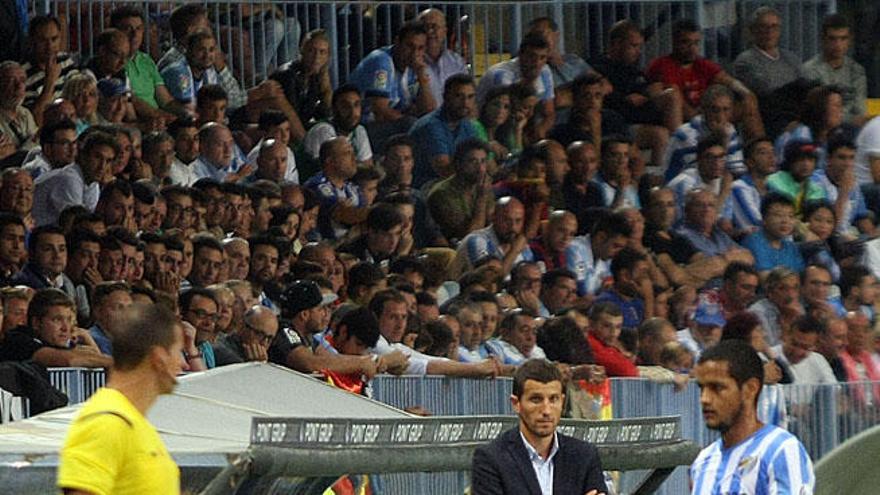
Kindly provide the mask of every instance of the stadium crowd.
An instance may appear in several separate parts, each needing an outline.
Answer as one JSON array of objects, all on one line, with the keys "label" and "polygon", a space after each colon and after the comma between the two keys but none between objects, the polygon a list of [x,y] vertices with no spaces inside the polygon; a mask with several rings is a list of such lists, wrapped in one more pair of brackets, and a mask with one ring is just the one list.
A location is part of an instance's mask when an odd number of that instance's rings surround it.
[{"label": "stadium crowd", "polygon": [[[821,53],[805,62],[780,47],[781,13],[763,6],[750,18],[751,47],[738,56],[730,72],[700,55],[702,28],[689,20],[674,23],[672,52],[640,67],[644,35],[634,21],[620,20],[608,32],[607,52],[590,61],[560,50],[559,29],[550,17],[531,20],[515,57],[492,66],[475,81],[461,56],[448,48],[446,17],[430,9],[398,27],[393,45],[371,51],[338,88],[330,84],[330,38],[320,29],[303,34],[297,60],[283,60],[280,47],[270,77],[246,91],[234,76],[204,6],[187,2],[169,16],[174,43],[155,61],[144,45],[144,12],[126,4],[109,11],[106,30],[95,33],[92,59],[62,50],[62,23],[48,15],[29,18],[21,59],[0,61],[0,284],[3,303],[0,360],[31,361],[47,366],[109,367],[116,315],[133,302],[163,303],[178,314],[185,333],[184,357],[190,372],[245,361],[267,361],[305,372],[321,372],[340,387],[359,393],[377,372],[492,377],[510,373],[526,359],[546,356],[575,377],[636,376],[682,385],[700,353],[724,339],[744,339],[763,356],[767,383],[824,383],[880,379],[880,355],[876,353],[879,253],[873,242],[880,203],[880,121],[866,115],[866,72],[847,55],[851,37],[845,18],[831,14],[822,25]],[[880,402],[880,387],[861,389],[864,404]]]}]

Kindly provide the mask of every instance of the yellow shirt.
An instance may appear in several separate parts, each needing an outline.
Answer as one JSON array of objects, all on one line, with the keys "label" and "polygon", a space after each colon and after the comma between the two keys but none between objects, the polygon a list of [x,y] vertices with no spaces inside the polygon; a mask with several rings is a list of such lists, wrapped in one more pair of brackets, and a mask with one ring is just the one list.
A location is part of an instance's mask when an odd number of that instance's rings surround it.
[{"label": "yellow shirt", "polygon": [[180,474],[177,466],[169,454],[157,431],[123,394],[114,389],[102,388],[86,402],[71,426],[60,455],[57,486],[61,489],[65,488],[83,490],[99,495],[149,494],[153,495],[180,494]]}]

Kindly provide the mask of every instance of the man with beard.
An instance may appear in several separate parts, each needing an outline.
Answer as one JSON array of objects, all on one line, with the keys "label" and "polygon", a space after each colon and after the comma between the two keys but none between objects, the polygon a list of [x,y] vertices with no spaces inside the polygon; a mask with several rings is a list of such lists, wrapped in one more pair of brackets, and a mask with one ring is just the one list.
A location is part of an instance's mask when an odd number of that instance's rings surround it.
[{"label": "man with beard", "polygon": [[[180,493],[179,471],[157,432],[144,416],[160,395],[171,393],[184,366],[182,331],[173,314],[161,305],[131,307],[122,316],[121,323],[114,331],[113,366],[106,386],[95,393],[83,407],[71,426],[60,455],[57,486],[66,493]],[[139,452],[150,452],[146,462]]]},{"label": "man with beard", "polygon": [[416,145],[414,152],[416,158],[413,183],[414,187],[421,187],[426,183],[451,175],[451,157],[457,144],[469,138],[477,137],[476,129],[470,119],[476,115],[475,100],[476,91],[473,78],[466,74],[458,74],[448,78],[444,86],[444,101],[441,107],[420,118],[408,133]]},{"label": "man with beard", "polygon": [[[763,364],[757,353],[747,343],[737,340],[727,340],[704,352],[694,372],[701,391],[700,399],[706,427],[721,432],[721,437],[701,452],[690,468],[691,490],[692,495],[735,492],[740,493],[812,493],[815,482],[811,461],[804,447],[796,437],[782,428],[761,423],[757,417],[757,404],[764,378]],[[735,468],[734,475],[724,475],[728,467]]]},{"label": "man with beard", "polygon": [[180,103],[184,105],[190,110],[195,110],[198,90],[205,85],[220,84],[219,74],[214,66],[214,58],[217,53],[216,40],[209,29],[201,29],[190,34],[186,39],[186,58],[163,69],[161,73],[169,92]]},{"label": "man with beard", "polygon": [[285,252],[282,240],[268,236],[253,237],[248,241],[252,254],[248,279],[256,290],[261,290],[260,303],[264,306],[277,311],[276,306],[266,293],[279,293],[274,283],[278,270],[281,253]]},{"label": "man with beard", "polygon": [[360,124],[362,113],[362,97],[357,86],[350,84],[345,84],[336,89],[333,93],[332,118],[328,121],[317,123],[309,130],[304,139],[303,146],[307,154],[314,160],[318,160],[321,145],[327,141],[338,136],[346,137],[356,152],[356,159],[359,165],[372,165],[373,154],[371,144],[365,128]]},{"label": "man with beard", "polygon": [[477,139],[468,139],[458,145],[451,162],[456,173],[434,185],[428,195],[427,204],[430,213],[437,223],[446,240],[461,239],[470,232],[484,227],[491,213],[494,197],[490,175],[487,170],[489,149],[487,145]]},{"label": "man with beard", "polygon": [[459,245],[456,261],[466,268],[474,266],[480,260],[492,257],[502,260],[501,275],[506,276],[515,264],[521,261],[534,261],[534,254],[528,246],[527,239],[523,232],[525,212],[523,204],[515,198],[508,196],[496,200],[493,221],[488,227],[474,231],[466,236]]}]

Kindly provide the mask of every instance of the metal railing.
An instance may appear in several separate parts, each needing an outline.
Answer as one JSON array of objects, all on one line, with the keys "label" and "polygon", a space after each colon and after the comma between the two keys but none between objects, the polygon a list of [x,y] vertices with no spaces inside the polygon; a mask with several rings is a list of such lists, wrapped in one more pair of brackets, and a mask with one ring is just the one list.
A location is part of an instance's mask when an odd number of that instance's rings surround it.
[{"label": "metal railing", "polygon": [[[817,460],[847,439],[880,422],[880,382],[851,382],[831,385],[779,385],[765,388],[759,402],[759,416],[764,420],[787,428],[801,439],[812,459]],[[490,380],[454,378],[435,376],[378,376],[371,383],[372,398],[402,409],[420,407],[435,415],[512,415],[509,398],[513,382],[508,378]],[[611,384],[612,410],[615,418],[680,415],[683,437],[704,446],[718,438],[718,433],[705,428],[702,418],[698,387],[692,381],[684,390],[676,391],[672,386],[639,379],[612,379]],[[467,473],[446,473],[424,474],[416,473],[381,477],[387,493],[460,493],[468,484]],[[103,370],[76,368],[50,370],[50,381],[69,396],[72,404],[84,401],[105,382]],[[677,494],[688,492],[686,469],[680,468],[665,483],[659,493]],[[623,494],[640,479],[640,473],[625,473],[619,481]]]},{"label": "metal railing", "polygon": [[[340,2],[325,0],[253,0],[242,2],[227,0],[210,0],[205,2],[218,43],[239,80],[247,88],[259,83],[278,65],[298,57],[298,45],[302,34],[318,27],[327,30],[331,43],[331,74],[334,85],[344,80],[362,58],[373,49],[390,44],[398,27],[427,7],[443,10],[447,19],[449,47],[463,55],[475,75],[481,75],[489,66],[514,54],[530,20],[543,16],[553,17],[560,29],[560,43],[565,50],[589,59],[602,53],[607,42],[607,32],[615,22],[627,17],[638,23],[647,35],[642,62],[671,51],[671,26],[674,21],[684,18],[697,20],[704,30],[704,55],[727,66],[748,45],[747,26],[750,15],[760,6],[769,5],[778,9],[783,16],[782,46],[793,51],[805,60],[818,52],[821,18],[836,11],[836,0],[656,0],[622,1],[611,0],[457,1],[438,2],[368,1]],[[110,3],[99,0],[30,0],[33,12],[50,12],[62,19],[68,49],[87,58],[93,54],[93,39],[109,25],[109,15],[114,5],[131,4],[141,7],[148,17],[143,47],[156,61],[174,42],[169,27],[170,12],[177,4],[163,0],[123,0]]]}]

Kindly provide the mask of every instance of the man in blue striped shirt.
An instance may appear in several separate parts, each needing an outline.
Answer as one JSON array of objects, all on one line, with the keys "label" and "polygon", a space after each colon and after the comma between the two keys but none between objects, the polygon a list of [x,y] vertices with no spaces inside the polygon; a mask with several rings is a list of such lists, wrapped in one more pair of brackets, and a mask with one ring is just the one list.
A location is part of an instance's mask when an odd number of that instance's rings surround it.
[{"label": "man in blue striped shirt", "polygon": [[701,390],[701,403],[706,426],[721,432],[721,438],[702,450],[690,469],[692,495],[733,494],[759,495],[764,494],[812,494],[815,484],[812,463],[801,442],[787,430],[771,425],[765,425],[758,420],[756,406],[763,382],[763,365],[757,353],[747,343],[728,339],[705,351],[695,369],[695,375]]}]

